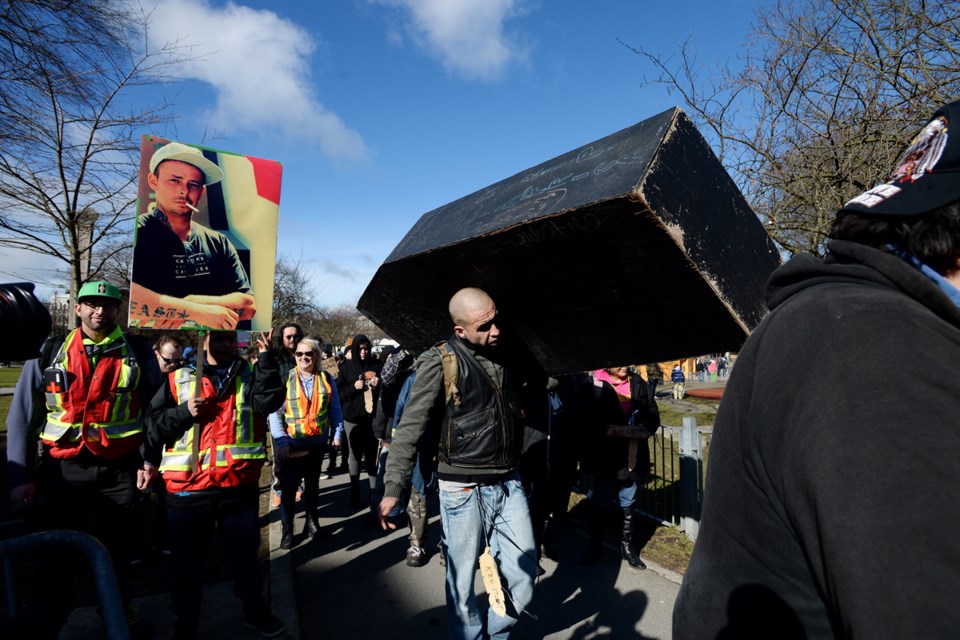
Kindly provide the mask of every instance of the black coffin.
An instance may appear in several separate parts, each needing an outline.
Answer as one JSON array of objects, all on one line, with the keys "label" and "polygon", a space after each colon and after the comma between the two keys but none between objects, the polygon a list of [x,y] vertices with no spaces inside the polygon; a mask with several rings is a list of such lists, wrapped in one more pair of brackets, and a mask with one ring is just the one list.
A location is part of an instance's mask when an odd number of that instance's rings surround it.
[{"label": "black coffin", "polygon": [[612,365],[639,363],[737,349],[766,312],[762,295],[767,277],[780,261],[775,245],[701,135],[681,110],[673,109],[424,214],[376,272],[357,305],[359,310],[390,336],[413,350],[422,350],[453,333],[446,306],[451,295],[462,286],[478,286],[491,294],[504,321],[517,331],[549,374],[556,374]]}]

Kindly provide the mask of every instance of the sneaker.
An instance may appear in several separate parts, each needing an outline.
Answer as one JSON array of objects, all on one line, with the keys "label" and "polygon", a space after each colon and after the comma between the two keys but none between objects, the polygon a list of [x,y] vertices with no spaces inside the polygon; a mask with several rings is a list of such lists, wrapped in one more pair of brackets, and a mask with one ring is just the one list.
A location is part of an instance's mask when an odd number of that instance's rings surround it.
[{"label": "sneaker", "polygon": [[426,552],[422,547],[412,546],[407,550],[406,557],[406,565],[413,567],[422,567],[426,562]]},{"label": "sneaker", "polygon": [[272,499],[272,503],[273,507],[279,508],[281,504],[281,495],[279,491],[276,491],[273,495]]},{"label": "sneaker", "polygon": [[319,479],[323,480],[330,479],[331,476],[327,473],[325,472],[321,472],[319,476]]},{"label": "sneaker", "polygon": [[285,633],[286,627],[278,618],[268,611],[264,611],[256,614],[246,614],[244,621],[245,626],[261,633],[264,637],[271,638],[279,636]]}]

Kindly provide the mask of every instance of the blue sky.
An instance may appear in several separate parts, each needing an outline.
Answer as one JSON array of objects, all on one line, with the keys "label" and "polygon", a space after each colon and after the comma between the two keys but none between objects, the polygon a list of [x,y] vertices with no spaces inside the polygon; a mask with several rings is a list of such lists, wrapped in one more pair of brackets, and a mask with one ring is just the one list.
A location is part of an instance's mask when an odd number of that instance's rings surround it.
[{"label": "blue sky", "polygon": [[317,301],[323,305],[355,304],[381,262],[423,213],[589,142],[650,117],[679,103],[660,87],[641,87],[642,78],[653,73],[651,66],[616,40],[668,54],[690,36],[704,66],[736,58],[753,21],[757,0],[651,2],[639,0],[339,0],[308,3],[295,0],[265,0],[229,3],[212,0],[165,0],[153,8],[152,42],[177,40],[194,46],[198,58],[177,71],[187,80],[165,87],[183,115],[175,131],[146,131],[216,148],[284,162],[278,245],[280,255],[301,260],[316,283]]}]

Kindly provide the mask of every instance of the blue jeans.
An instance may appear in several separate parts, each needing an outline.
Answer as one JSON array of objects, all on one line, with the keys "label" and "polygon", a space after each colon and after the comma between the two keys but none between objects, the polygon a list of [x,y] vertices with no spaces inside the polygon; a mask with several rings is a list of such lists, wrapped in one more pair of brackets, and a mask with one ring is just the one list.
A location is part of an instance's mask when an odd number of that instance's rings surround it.
[{"label": "blue jeans", "polygon": [[479,557],[487,545],[496,561],[504,586],[508,614],[503,618],[490,609],[486,617],[486,635],[492,640],[503,640],[509,637],[509,631],[532,600],[534,582],[537,571],[537,557],[528,504],[518,474],[514,473],[500,483],[477,486],[467,490],[440,491],[444,554],[446,558],[446,600],[449,624],[449,638],[456,640],[479,640],[484,637],[484,626],[477,604],[474,583]]}]

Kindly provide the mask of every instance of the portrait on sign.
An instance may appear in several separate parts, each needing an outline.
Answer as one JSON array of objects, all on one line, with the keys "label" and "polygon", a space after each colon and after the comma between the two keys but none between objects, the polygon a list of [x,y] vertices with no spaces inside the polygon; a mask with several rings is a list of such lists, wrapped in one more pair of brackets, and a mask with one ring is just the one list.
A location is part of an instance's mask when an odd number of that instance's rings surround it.
[{"label": "portrait on sign", "polygon": [[271,323],[279,201],[282,167],[280,163],[242,155],[210,150],[144,135],[141,145],[140,175],[131,283],[129,326],[160,329],[220,329],[269,330]]}]

